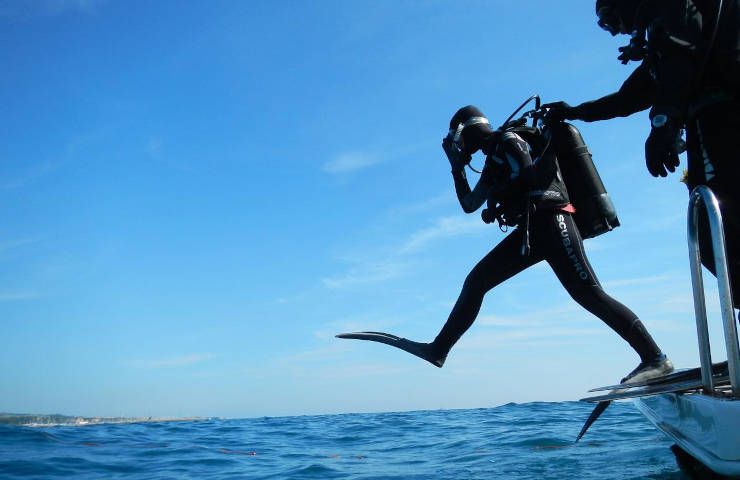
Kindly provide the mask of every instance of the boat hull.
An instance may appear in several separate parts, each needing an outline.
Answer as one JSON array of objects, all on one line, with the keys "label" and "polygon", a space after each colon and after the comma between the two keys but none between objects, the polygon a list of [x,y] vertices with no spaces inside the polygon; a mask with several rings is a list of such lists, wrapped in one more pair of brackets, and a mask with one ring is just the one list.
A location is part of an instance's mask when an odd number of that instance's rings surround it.
[{"label": "boat hull", "polygon": [[716,397],[695,393],[691,394],[681,393],[669,393],[660,395],[634,399],[635,406],[659,429],[676,442],[677,445],[711,470],[722,475],[740,477],[740,400]]}]

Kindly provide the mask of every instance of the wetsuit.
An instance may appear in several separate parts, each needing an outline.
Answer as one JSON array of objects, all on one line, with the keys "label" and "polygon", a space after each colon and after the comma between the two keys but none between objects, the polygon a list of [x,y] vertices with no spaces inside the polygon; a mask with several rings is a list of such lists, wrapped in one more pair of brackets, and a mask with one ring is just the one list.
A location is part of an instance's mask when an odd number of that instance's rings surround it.
[{"label": "wetsuit", "polygon": [[[646,55],[640,66],[629,76],[618,92],[568,109],[564,118],[594,121],[629,115],[651,107],[651,118],[663,114],[687,130],[688,184],[689,191],[698,185],[708,185],[718,198],[723,217],[733,297],[736,307],[740,305],[740,189],[735,185],[740,173],[740,0],[724,0],[724,9],[714,42],[711,44],[718,8],[717,0],[645,0],[639,8],[635,25],[647,32]],[[704,265],[714,273],[714,261],[706,216],[703,209],[700,214],[700,249]]]},{"label": "wetsuit", "polygon": [[[472,191],[462,168],[452,171],[457,195],[465,213],[473,213],[487,202],[489,212],[495,208],[503,213],[507,223],[519,225],[478,263],[467,276],[458,299],[446,323],[431,345],[439,358],[443,358],[474,321],[478,314],[485,294],[497,285],[543,260],[547,261],[561,283],[576,302],[601,319],[631,345],[644,361],[649,361],[660,355],[660,350],[635,314],[629,309],[604,292],[586,257],[579,231],[571,215],[573,211],[554,153],[548,148],[533,165],[532,146],[537,139],[530,134],[528,143],[519,133],[506,132],[499,139],[492,136],[488,146],[482,149],[487,155],[483,173]],[[522,253],[526,206],[527,202],[535,207],[530,219],[530,234],[531,250],[527,256]]]}]

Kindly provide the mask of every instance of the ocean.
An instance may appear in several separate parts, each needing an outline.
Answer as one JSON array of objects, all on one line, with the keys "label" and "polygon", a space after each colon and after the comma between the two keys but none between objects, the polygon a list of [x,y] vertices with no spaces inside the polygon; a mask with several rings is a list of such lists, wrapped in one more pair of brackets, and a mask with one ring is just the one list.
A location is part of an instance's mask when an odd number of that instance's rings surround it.
[{"label": "ocean", "polygon": [[232,419],[204,419],[177,421],[91,424],[87,425],[0,425],[0,479],[66,478],[87,479],[312,479],[391,480],[464,479],[686,479],[670,449],[672,443],[643,418],[630,403],[613,403],[577,445],[574,440],[593,405],[575,402],[548,403],[540,402],[476,409]]}]

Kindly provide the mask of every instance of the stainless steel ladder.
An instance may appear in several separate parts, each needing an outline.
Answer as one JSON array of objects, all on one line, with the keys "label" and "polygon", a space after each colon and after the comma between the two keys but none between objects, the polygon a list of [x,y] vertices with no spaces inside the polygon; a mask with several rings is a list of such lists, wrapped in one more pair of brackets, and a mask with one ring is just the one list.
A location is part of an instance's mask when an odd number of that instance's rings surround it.
[{"label": "stainless steel ladder", "polygon": [[701,369],[702,387],[705,393],[712,394],[716,393],[712,375],[712,363],[707,321],[706,306],[701,265],[701,255],[699,250],[698,231],[699,208],[705,206],[709,224],[720,300],[721,314],[724,327],[724,336],[728,360],[728,368],[732,395],[740,398],[740,350],[738,346],[738,334],[733,307],[722,218],[717,199],[707,186],[699,185],[691,192],[688,211],[688,242],[692,283]]}]

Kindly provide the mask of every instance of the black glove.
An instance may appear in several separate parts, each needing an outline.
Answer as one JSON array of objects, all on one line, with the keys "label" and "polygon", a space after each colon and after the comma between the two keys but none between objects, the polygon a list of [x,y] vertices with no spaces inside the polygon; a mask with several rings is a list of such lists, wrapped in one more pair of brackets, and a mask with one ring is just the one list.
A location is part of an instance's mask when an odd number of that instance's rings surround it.
[{"label": "black glove", "polygon": [[626,64],[630,61],[643,61],[647,54],[647,43],[644,32],[633,31],[629,45],[618,48],[620,54],[618,58],[622,64]]},{"label": "black glove", "polygon": [[653,177],[666,177],[668,172],[674,172],[679,163],[678,153],[680,154],[682,142],[680,129],[675,121],[664,115],[655,115],[652,119],[653,127],[650,134],[645,143],[645,153],[647,169]]},{"label": "black glove", "polygon": [[481,217],[483,222],[487,224],[488,224],[492,223],[496,221],[498,217],[497,214],[498,212],[494,209],[488,208],[486,208],[481,211]]},{"label": "black glove", "polygon": [[453,173],[464,169],[465,165],[469,163],[471,159],[470,155],[465,155],[449,136],[443,139],[442,144],[443,149],[450,163]]},{"label": "black glove", "polygon": [[567,103],[563,101],[559,101],[542,105],[540,109],[547,109],[546,113],[544,118],[549,121],[556,122],[565,120],[576,119],[575,109]]}]

